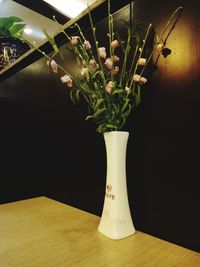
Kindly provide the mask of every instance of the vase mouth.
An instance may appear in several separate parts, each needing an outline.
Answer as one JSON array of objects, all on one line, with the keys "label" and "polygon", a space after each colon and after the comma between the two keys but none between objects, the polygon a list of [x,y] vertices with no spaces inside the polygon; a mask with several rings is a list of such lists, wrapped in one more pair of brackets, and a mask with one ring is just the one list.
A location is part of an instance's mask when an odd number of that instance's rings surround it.
[{"label": "vase mouth", "polygon": [[103,135],[125,135],[123,134],[129,135],[129,132],[127,131],[111,131],[107,132],[104,132]]}]

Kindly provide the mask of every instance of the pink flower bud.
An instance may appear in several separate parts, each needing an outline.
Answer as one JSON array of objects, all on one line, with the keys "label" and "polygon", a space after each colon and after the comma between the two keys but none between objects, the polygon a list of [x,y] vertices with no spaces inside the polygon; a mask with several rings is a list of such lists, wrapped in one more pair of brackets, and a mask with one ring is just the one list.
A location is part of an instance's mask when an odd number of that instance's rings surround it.
[{"label": "pink flower bud", "polygon": [[115,40],[111,42],[111,46],[114,50],[115,49],[119,47],[119,42],[116,40]]},{"label": "pink flower bud", "polygon": [[157,52],[160,53],[161,53],[164,47],[164,44],[160,43],[162,44],[158,44],[156,48]]},{"label": "pink flower bud", "polygon": [[129,87],[125,87],[125,90],[127,94],[130,94],[131,93],[131,89]]},{"label": "pink flower bud", "polygon": [[72,80],[66,73],[65,75],[60,78],[60,79],[62,83],[66,83],[68,87],[72,87],[73,85],[72,84]]},{"label": "pink flower bud", "polygon": [[53,72],[57,73],[57,65],[55,61],[53,60],[47,60],[46,62],[47,66],[51,66]]},{"label": "pink flower bud", "polygon": [[145,84],[147,81],[148,80],[144,77],[141,77],[140,80],[140,84]]},{"label": "pink flower bud", "polygon": [[136,74],[134,74],[133,79],[133,81],[138,82],[139,82],[139,81],[141,77],[140,75]]},{"label": "pink flower bud", "polygon": [[108,84],[107,84],[105,89],[107,93],[111,94],[112,93],[113,83],[112,81],[109,81]]},{"label": "pink flower bud", "polygon": [[78,45],[79,41],[78,39],[80,38],[77,36],[72,36],[70,40],[71,45],[75,46]]},{"label": "pink flower bud", "polygon": [[85,67],[81,69],[81,75],[84,76],[85,76],[87,72],[87,68]]},{"label": "pink flower bud", "polygon": [[106,51],[105,47],[99,47],[98,49],[99,55],[100,57],[105,59],[106,57]]},{"label": "pink flower bud", "polygon": [[108,69],[112,69],[113,67],[113,61],[109,58],[107,58],[105,62],[105,64]]},{"label": "pink flower bud", "polygon": [[58,72],[58,66],[56,62],[54,61],[56,60],[52,60],[50,61],[50,65],[51,67],[53,72],[56,73]]},{"label": "pink flower bud", "polygon": [[89,64],[89,68],[94,71],[95,71],[97,67],[97,64],[95,60],[94,59],[90,59]]},{"label": "pink flower bud", "polygon": [[118,56],[114,55],[113,58],[114,63],[115,62],[119,62],[120,58]]},{"label": "pink flower bud", "polygon": [[140,84],[145,84],[147,81],[148,80],[144,77],[139,76],[141,75],[135,74],[133,77],[133,79],[134,81],[139,83]]},{"label": "pink flower bud", "polygon": [[89,41],[84,41],[84,45],[86,50],[90,50],[91,49],[91,45]]},{"label": "pink flower bud", "polygon": [[58,66],[56,62],[54,61],[56,60],[47,60],[46,64],[48,65],[46,66],[51,66],[51,68],[54,73],[57,73],[58,71]]},{"label": "pink flower bud", "polygon": [[140,58],[138,61],[138,65],[140,65],[145,66],[147,61],[146,58]]},{"label": "pink flower bud", "polygon": [[111,70],[113,71],[111,71],[113,75],[117,75],[119,71],[119,67],[117,66],[116,65],[114,69]]}]

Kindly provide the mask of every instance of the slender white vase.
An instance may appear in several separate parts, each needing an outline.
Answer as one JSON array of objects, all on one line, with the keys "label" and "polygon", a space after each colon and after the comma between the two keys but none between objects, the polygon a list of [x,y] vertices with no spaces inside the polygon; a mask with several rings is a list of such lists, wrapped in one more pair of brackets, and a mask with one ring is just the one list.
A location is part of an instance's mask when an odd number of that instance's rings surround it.
[{"label": "slender white vase", "polygon": [[135,230],[132,219],[129,206],[127,190],[126,173],[126,151],[129,134],[128,132],[116,131],[104,133],[104,137],[106,149],[107,161],[107,166],[106,187],[104,203],[103,210],[99,226],[98,231],[104,235],[112,239],[121,239],[129,236],[135,233]]}]

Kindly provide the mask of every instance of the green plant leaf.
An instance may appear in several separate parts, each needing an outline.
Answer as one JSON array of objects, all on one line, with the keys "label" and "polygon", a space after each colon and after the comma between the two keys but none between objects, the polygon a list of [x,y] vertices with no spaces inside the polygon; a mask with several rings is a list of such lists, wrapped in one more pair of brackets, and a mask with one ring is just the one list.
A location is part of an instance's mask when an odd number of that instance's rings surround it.
[{"label": "green plant leaf", "polygon": [[126,116],[127,118],[130,113],[132,108],[132,105],[130,103],[128,106],[128,110],[124,113],[125,118]]},{"label": "green plant leaf", "polygon": [[112,107],[113,107],[115,111],[113,112],[118,113],[119,109],[116,105],[117,104],[112,103]]},{"label": "green plant leaf", "polygon": [[141,102],[141,87],[138,85],[137,91],[138,101],[139,105]]},{"label": "green plant leaf", "polygon": [[8,19],[8,20],[14,23],[18,22],[22,22],[24,20],[20,18],[15,16],[10,16],[6,18]]},{"label": "green plant leaf", "polygon": [[98,86],[97,82],[94,81],[93,85],[96,92],[97,91],[99,90],[99,86]]},{"label": "green plant leaf", "polygon": [[81,91],[80,90],[76,90],[75,96],[77,101],[81,100],[80,99],[80,93]]},{"label": "green plant leaf", "polygon": [[116,129],[119,128],[115,125],[110,124],[106,124],[106,128],[112,128]]},{"label": "green plant leaf", "polygon": [[124,112],[130,101],[130,99],[126,99],[126,100],[122,108],[122,112]]},{"label": "green plant leaf", "polygon": [[1,17],[0,20],[0,28],[8,28],[6,29],[10,28],[13,24],[14,26],[14,23],[18,23],[23,21],[22,19],[14,16],[11,16],[7,17]]},{"label": "green plant leaf", "polygon": [[[0,36],[3,37],[3,36],[19,38],[22,34],[22,30],[25,26],[25,24],[21,24],[20,22],[24,20],[14,16],[9,16],[11,17],[6,17],[0,18]],[[18,34],[15,33],[19,32],[18,33]],[[15,24],[16,23],[18,24]]]},{"label": "green plant leaf", "polygon": [[86,92],[87,93],[88,93],[92,94],[93,92],[88,86],[88,84],[84,82],[85,83],[80,82],[79,84],[82,90]]},{"label": "green plant leaf", "polygon": [[105,99],[98,99],[96,102],[95,107],[94,105],[94,110],[96,110],[104,100]]},{"label": "green plant leaf", "polygon": [[9,31],[10,29],[10,34],[15,37],[21,37],[23,33],[23,30],[26,25],[27,24],[17,24],[13,25],[12,27],[10,27]]},{"label": "green plant leaf", "polygon": [[105,111],[106,111],[106,108],[102,108],[104,109],[101,109],[96,112],[92,115],[87,116],[85,120],[87,121],[89,119],[98,117],[99,115]]},{"label": "green plant leaf", "polygon": [[118,90],[114,90],[112,94],[112,95],[124,93],[124,90],[122,89],[116,89]]},{"label": "green plant leaf", "polygon": [[4,30],[5,32],[5,29],[9,29],[13,24],[13,22],[10,22],[8,18],[1,18],[0,21],[0,29]]},{"label": "green plant leaf", "polygon": [[53,37],[52,38],[44,28],[43,31],[47,39],[51,45],[54,50],[56,54],[59,53],[59,50],[57,46]]},{"label": "green plant leaf", "polygon": [[97,117],[98,116],[105,111],[106,111],[106,108],[103,108],[101,109],[96,112],[95,111],[94,117]]}]

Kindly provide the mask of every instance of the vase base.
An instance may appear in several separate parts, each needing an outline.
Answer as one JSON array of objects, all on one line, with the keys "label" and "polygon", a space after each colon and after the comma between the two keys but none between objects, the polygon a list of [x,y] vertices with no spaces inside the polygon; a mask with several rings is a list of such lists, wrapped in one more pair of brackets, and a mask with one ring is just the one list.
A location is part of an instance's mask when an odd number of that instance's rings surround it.
[{"label": "vase base", "polygon": [[126,229],[126,231],[112,231],[111,229],[111,231],[107,228],[103,229],[101,228],[101,224],[98,228],[98,232],[107,237],[111,239],[116,240],[123,239],[133,235],[137,232],[136,231],[134,227],[134,226],[129,229]]}]

